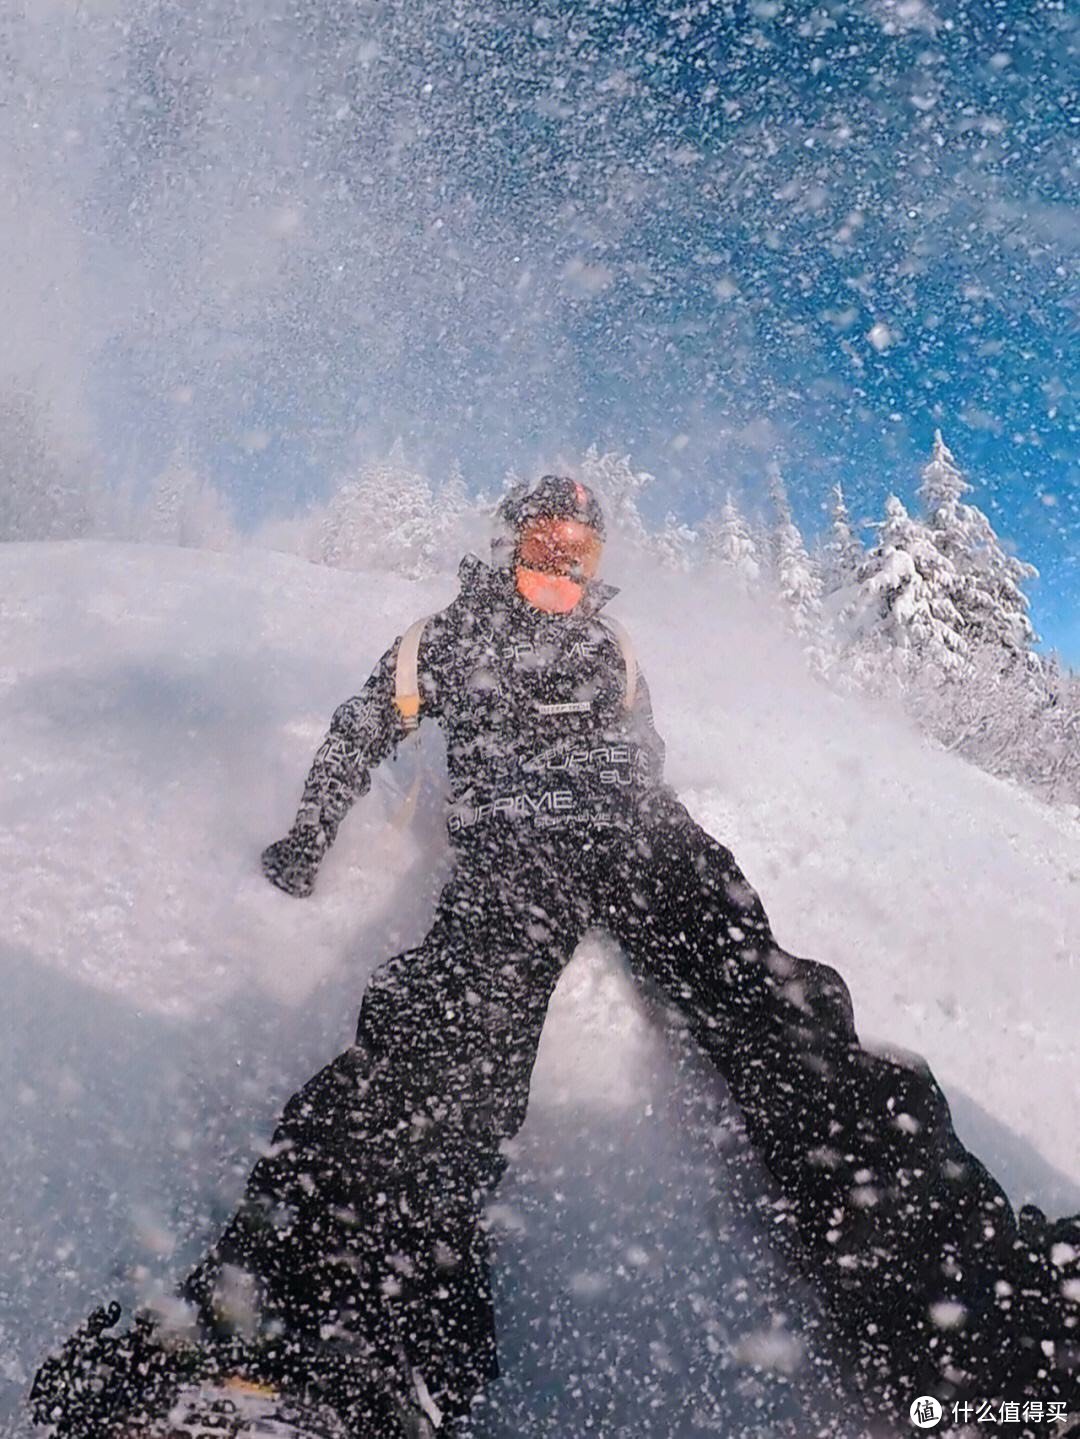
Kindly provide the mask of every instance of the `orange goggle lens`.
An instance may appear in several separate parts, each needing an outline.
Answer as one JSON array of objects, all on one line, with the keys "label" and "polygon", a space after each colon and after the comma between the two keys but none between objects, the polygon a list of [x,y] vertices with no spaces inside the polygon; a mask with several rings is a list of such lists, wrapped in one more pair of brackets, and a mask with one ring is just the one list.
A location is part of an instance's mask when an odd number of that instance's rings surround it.
[{"label": "orange goggle lens", "polygon": [[530,522],[522,529],[517,546],[517,562],[524,567],[550,575],[592,579],[598,571],[603,546],[600,537],[591,527],[577,520],[550,518],[539,518]]}]

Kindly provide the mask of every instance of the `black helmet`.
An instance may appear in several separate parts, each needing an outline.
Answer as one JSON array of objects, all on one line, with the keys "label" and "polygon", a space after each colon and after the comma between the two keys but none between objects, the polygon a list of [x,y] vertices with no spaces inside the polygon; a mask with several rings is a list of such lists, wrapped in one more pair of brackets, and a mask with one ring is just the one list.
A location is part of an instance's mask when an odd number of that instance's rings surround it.
[{"label": "black helmet", "polygon": [[520,531],[530,520],[542,517],[575,520],[590,526],[603,540],[605,533],[603,514],[597,497],[589,487],[570,477],[550,474],[542,477],[531,490],[524,484],[517,486],[506,495],[496,510],[492,550],[493,563],[498,567],[509,568],[513,563],[514,551]]}]

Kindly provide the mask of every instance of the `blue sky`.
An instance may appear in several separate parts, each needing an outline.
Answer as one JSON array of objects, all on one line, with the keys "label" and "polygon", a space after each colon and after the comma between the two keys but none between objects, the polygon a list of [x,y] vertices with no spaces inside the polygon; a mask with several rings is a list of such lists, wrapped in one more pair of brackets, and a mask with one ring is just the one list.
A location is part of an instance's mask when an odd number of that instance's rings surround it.
[{"label": "blue sky", "polygon": [[111,471],[142,483],[179,443],[219,478],[247,519],[324,495],[344,465],[398,436],[437,475],[456,455],[477,484],[594,440],[627,449],[658,477],[655,505],[696,519],[733,486],[754,506],[770,459],[782,462],[802,524],[812,533],[832,482],[843,480],[856,516],[877,517],[891,489],[910,502],[938,424],[1000,532],[1043,571],[1032,600],[1043,637],[1080,662],[1080,496],[1075,447],[1075,171],[1069,168],[1068,97],[1077,26],[1052,0],[826,0],[812,8],[779,0],[719,0],[711,5],[555,2],[469,6],[462,0],[390,0],[373,12],[351,5],[206,1],[196,26],[178,0],[138,0],[133,20],[103,6],[93,24],[57,12],[38,64],[40,115],[66,145],[48,153],[49,202],[65,197],[80,236],[77,361],[84,398]]}]

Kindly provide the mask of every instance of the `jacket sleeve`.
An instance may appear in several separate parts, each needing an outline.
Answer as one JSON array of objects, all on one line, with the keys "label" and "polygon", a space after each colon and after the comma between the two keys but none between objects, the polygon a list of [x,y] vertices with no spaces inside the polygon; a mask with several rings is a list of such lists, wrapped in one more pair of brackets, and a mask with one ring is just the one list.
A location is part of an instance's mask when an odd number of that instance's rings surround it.
[{"label": "jacket sleeve", "polygon": [[346,813],[370,788],[371,770],[393,753],[408,731],[394,702],[396,657],[400,638],[385,654],[359,694],[340,705],[333,714],[330,729],[316,753],[306,781],[295,827],[301,830],[321,830],[327,846],[332,843]]},{"label": "jacket sleeve", "polygon": [[637,672],[636,688],[631,713],[636,741],[652,758],[655,766],[654,777],[657,782],[662,781],[666,752],[665,743],[656,728],[650,692],[643,673],[639,664]]}]

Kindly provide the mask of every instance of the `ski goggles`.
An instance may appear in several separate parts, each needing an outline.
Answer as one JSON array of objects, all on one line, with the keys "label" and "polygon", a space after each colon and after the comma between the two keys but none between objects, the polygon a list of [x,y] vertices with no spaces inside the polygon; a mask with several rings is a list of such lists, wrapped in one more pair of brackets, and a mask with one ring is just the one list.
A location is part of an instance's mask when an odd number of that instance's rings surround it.
[{"label": "ski goggles", "polygon": [[604,543],[595,530],[579,520],[551,517],[538,517],[527,522],[521,529],[516,546],[516,563],[526,569],[547,575],[584,580],[592,579],[598,571]]}]

